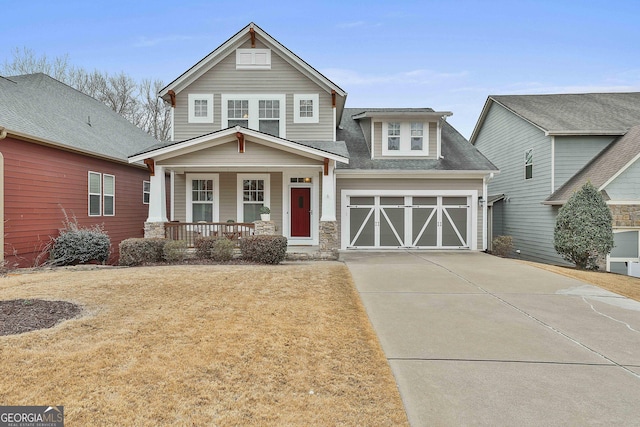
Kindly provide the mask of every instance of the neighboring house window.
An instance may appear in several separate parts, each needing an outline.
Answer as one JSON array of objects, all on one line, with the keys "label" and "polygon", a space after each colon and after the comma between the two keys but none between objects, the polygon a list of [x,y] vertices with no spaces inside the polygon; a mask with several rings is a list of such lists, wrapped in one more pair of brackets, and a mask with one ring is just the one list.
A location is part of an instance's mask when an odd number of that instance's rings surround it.
[{"label": "neighboring house window", "polygon": [[101,184],[102,174],[94,172],[89,172],[88,177],[88,191],[89,195],[88,206],[89,216],[101,216],[101,201],[102,195],[101,188]]},{"label": "neighboring house window", "polygon": [[533,149],[529,149],[525,151],[525,179],[532,179],[533,173]]},{"label": "neighboring house window", "polygon": [[111,175],[103,174],[103,216],[115,216],[115,176]]},{"label": "neighboring house window", "polygon": [[143,181],[143,204],[149,204],[150,196],[150,181]]},{"label": "neighboring house window", "polygon": [[236,50],[236,69],[265,70],[271,69],[271,50],[262,48],[240,48]]},{"label": "neighboring house window", "polygon": [[222,127],[226,128],[238,125],[263,132],[274,136],[285,137],[285,95],[242,95],[222,94]]},{"label": "neighboring house window", "polygon": [[260,219],[260,208],[264,206],[269,206],[270,200],[270,180],[268,174],[238,174],[238,219],[244,222],[252,222]]},{"label": "neighboring house window", "polygon": [[213,123],[213,94],[188,94],[188,119],[190,123]]},{"label": "neighboring house window", "polygon": [[187,222],[217,222],[219,215],[219,174],[187,174],[186,185],[186,196],[187,209],[186,216]]},{"label": "neighboring house window", "polygon": [[406,156],[424,156],[428,155],[428,136],[425,130],[428,129],[428,123],[422,122],[384,122],[382,125],[382,146],[383,154],[389,155]]},{"label": "neighboring house window", "polygon": [[319,94],[294,94],[294,123],[319,123]]}]

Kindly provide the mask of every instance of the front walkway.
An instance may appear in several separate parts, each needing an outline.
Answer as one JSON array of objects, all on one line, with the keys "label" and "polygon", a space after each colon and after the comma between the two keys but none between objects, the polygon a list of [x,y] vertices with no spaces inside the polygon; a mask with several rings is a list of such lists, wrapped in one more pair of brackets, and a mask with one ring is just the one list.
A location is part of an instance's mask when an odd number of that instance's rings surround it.
[{"label": "front walkway", "polygon": [[640,303],[569,278],[514,261],[473,252],[406,252],[344,253],[340,255],[349,268],[395,377],[412,426],[444,425],[640,425]]}]

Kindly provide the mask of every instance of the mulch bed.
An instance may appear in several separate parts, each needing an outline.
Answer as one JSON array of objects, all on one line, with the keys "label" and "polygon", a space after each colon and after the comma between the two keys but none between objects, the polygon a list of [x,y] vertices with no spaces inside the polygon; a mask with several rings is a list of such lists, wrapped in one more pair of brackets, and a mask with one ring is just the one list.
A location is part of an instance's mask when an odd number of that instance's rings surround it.
[{"label": "mulch bed", "polygon": [[0,301],[0,336],[19,334],[35,330],[51,328],[60,322],[66,320],[76,317],[81,313],[82,308],[75,304],[63,301],[50,301],[34,299],[19,299],[15,300]]}]

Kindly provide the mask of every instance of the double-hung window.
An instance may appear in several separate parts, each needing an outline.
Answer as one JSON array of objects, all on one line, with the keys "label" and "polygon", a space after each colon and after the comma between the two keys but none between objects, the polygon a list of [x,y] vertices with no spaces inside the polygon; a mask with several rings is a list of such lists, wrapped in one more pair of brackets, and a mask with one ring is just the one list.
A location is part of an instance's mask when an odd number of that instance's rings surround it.
[{"label": "double-hung window", "polygon": [[187,222],[217,222],[219,217],[219,174],[187,174],[186,185],[186,206],[187,204],[186,218]]},{"label": "double-hung window", "polygon": [[238,210],[237,214],[239,219],[243,222],[252,222],[260,219],[260,209],[264,206],[269,206],[270,200],[270,180],[268,174],[238,174]]},{"label": "double-hung window", "polygon": [[150,198],[150,181],[143,181],[143,204],[149,204]]},{"label": "double-hung window", "polygon": [[525,180],[532,179],[533,175],[533,149],[529,149],[525,151],[525,160],[524,164],[525,174]]},{"label": "double-hung window", "polygon": [[103,174],[96,172],[88,171],[88,216],[115,216],[115,175]]},{"label": "double-hung window", "polygon": [[222,124],[223,128],[235,126],[241,126],[260,131],[274,136],[285,137],[285,95],[246,95],[222,94]]},{"label": "double-hung window", "polygon": [[382,149],[383,155],[398,156],[428,156],[428,132],[429,124],[425,122],[409,122],[391,121],[382,123]]}]

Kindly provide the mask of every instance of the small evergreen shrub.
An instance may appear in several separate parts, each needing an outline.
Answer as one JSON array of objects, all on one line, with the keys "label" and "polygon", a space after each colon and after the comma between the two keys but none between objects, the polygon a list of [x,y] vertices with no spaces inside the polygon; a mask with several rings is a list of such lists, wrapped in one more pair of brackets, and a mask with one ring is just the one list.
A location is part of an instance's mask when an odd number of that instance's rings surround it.
[{"label": "small evergreen shrub", "polygon": [[591,183],[587,182],[579,191],[575,193],[559,211],[556,220],[554,236],[554,246],[557,252],[566,260],[575,264],[576,268],[598,270],[598,261],[603,259],[611,250],[613,246],[612,215],[601,194]]},{"label": "small evergreen shrub", "polygon": [[246,237],[240,240],[240,249],[242,253],[242,257],[247,260],[254,262],[268,264],[278,264],[285,259],[287,247],[287,239],[283,236],[259,235]]},{"label": "small evergreen shrub", "polygon": [[110,238],[101,226],[96,225],[89,228],[81,228],[75,221],[73,227],[60,230],[60,235],[54,239],[50,252],[50,263],[54,265],[65,265],[80,264],[94,261],[105,263],[109,257],[111,245]]},{"label": "small evergreen shrub", "polygon": [[512,251],[513,247],[513,241],[511,236],[498,236],[492,240],[492,254],[503,257],[508,257]]},{"label": "small evergreen shrub", "polygon": [[218,237],[214,236],[202,236],[196,238],[194,244],[196,252],[196,257],[200,259],[207,259],[211,258],[211,252]]},{"label": "small evergreen shrub", "polygon": [[122,241],[119,246],[120,257],[119,264],[125,266],[135,266],[147,263],[161,262],[163,260],[164,252],[164,247],[167,241],[166,239],[152,238],[131,238]]},{"label": "small evergreen shrub", "polygon": [[172,240],[166,242],[163,249],[163,255],[165,260],[169,262],[182,262],[186,258],[187,250],[188,246],[186,241],[182,240]]},{"label": "small evergreen shrub", "polygon": [[218,262],[225,262],[229,261],[233,259],[235,247],[236,247],[235,243],[229,239],[222,237],[224,238],[219,238],[214,241],[210,251],[210,258]]}]

